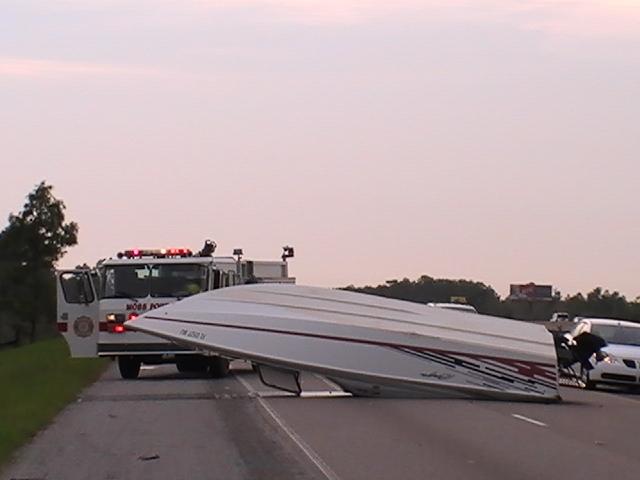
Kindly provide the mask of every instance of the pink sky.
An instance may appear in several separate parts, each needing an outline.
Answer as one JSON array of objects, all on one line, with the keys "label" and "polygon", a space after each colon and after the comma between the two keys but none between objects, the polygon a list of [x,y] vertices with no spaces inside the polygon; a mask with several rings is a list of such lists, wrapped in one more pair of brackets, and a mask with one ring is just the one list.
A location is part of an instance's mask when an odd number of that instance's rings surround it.
[{"label": "pink sky", "polygon": [[80,242],[63,261],[63,265],[92,262],[128,247],[199,246],[206,237],[217,240],[222,255],[242,246],[249,257],[276,258],[285,243],[297,247],[291,270],[303,284],[334,286],[376,284],[388,279],[428,275],[482,280],[504,295],[510,282],[550,282],[567,294],[601,285],[635,298],[639,294],[640,204],[637,200],[640,93],[640,1],[401,1],[392,3],[379,1],[261,0],[164,2],[111,0],[49,2],[13,0],[4,7],[5,26],[0,35],[0,139],[4,175],[0,190],[0,215],[18,211],[28,190],[45,178],[67,204],[69,217],[80,224]]}]

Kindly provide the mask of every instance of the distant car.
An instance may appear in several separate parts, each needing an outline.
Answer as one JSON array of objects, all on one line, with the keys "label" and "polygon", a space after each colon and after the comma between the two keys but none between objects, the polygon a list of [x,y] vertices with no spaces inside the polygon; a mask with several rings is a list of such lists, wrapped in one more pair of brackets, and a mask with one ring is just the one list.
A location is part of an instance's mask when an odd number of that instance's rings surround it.
[{"label": "distant car", "polygon": [[581,369],[581,378],[584,388],[591,389],[595,388],[597,384],[619,385],[633,387],[640,387],[640,324],[632,322],[610,319],[582,318],[570,334],[574,337],[583,332],[589,332],[603,338],[608,344],[600,350],[604,353],[604,360],[595,363],[595,368],[589,371]]},{"label": "distant car", "polygon": [[461,311],[469,313],[478,313],[476,309],[471,305],[466,304],[450,303],[439,303],[429,302],[427,306],[447,309]]},{"label": "distant car", "polygon": [[570,320],[570,316],[568,313],[564,312],[554,312],[552,316],[549,321],[552,322],[567,322]]}]

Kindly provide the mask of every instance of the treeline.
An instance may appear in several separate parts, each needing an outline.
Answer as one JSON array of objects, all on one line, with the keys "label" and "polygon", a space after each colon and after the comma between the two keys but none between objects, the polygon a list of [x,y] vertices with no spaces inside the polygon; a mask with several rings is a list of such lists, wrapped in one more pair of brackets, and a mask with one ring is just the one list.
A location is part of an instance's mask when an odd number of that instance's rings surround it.
[{"label": "treeline", "polygon": [[21,212],[16,215],[11,214],[8,219],[8,225],[0,233],[0,348],[5,345],[27,343],[44,336],[50,335],[54,331],[56,314],[56,294],[54,274],[55,263],[62,257],[68,247],[76,244],[78,227],[74,222],[65,223],[65,204],[52,195],[52,186],[42,182],[29,194]]},{"label": "treeline", "polygon": [[344,289],[391,298],[406,300],[420,303],[439,302],[446,303],[457,297],[464,297],[467,303],[473,306],[481,313],[523,320],[548,320],[554,312],[566,312],[573,316],[584,316],[613,318],[640,321],[640,304],[639,300],[629,301],[617,291],[611,292],[598,287],[585,295],[580,293],[563,297],[558,293],[551,300],[537,301],[502,299],[492,287],[481,282],[465,280],[438,279],[425,275],[415,280],[406,279],[389,281],[382,285],[359,287],[350,285]]}]

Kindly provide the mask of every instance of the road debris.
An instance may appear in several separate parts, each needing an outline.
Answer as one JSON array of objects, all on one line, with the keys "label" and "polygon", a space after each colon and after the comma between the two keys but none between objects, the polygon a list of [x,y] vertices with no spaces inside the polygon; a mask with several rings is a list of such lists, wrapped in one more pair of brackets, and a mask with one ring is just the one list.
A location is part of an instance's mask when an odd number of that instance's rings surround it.
[{"label": "road debris", "polygon": [[138,460],[144,461],[148,461],[155,460],[159,459],[161,457],[157,454],[153,454],[149,455],[142,455],[138,457]]}]

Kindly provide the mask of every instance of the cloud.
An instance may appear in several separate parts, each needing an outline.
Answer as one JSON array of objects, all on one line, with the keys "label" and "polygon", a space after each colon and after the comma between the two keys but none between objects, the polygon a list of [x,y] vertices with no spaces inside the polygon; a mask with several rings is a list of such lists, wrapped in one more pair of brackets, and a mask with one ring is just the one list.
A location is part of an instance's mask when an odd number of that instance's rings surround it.
[{"label": "cloud", "polygon": [[542,31],[549,34],[562,35],[596,37],[620,37],[637,36],[640,32],[640,0],[560,0],[550,1],[538,0],[524,3],[519,6],[519,12],[526,14],[521,17],[522,25],[526,29]]},{"label": "cloud", "polygon": [[[391,2],[387,0],[149,0],[126,0],[65,0],[55,4],[56,11],[64,8],[103,15],[111,13],[141,22],[170,23],[182,20],[196,21],[210,13],[237,12],[249,21],[263,21],[288,22],[315,25],[352,25],[384,20],[389,18],[414,19],[429,23],[497,23],[519,29],[553,35],[605,37],[621,37],[636,36],[640,34],[640,0],[395,0]],[[39,6],[40,10],[52,7]],[[21,4],[31,0],[21,0]]]},{"label": "cloud", "polygon": [[349,24],[360,23],[384,17],[389,14],[400,14],[407,11],[425,9],[461,3],[465,3],[458,0],[396,0],[392,2],[380,0],[226,0],[191,0],[193,5],[208,8],[253,8],[269,13],[277,19],[313,24],[324,24],[328,23]]},{"label": "cloud", "polygon": [[0,77],[52,78],[63,78],[71,76],[128,76],[155,75],[161,73],[156,70],[134,66],[129,66],[82,62],[49,60],[25,58],[4,57],[0,57]]},{"label": "cloud", "polygon": [[559,35],[600,36],[616,36],[637,35],[640,31],[640,0],[425,0],[396,0],[392,2],[385,0],[191,0],[191,5],[209,8],[254,8],[269,12],[278,19],[316,24],[331,23],[348,24],[365,22],[384,18],[393,15],[412,13],[421,17],[436,20],[469,21],[494,21],[513,24],[517,28]]}]

